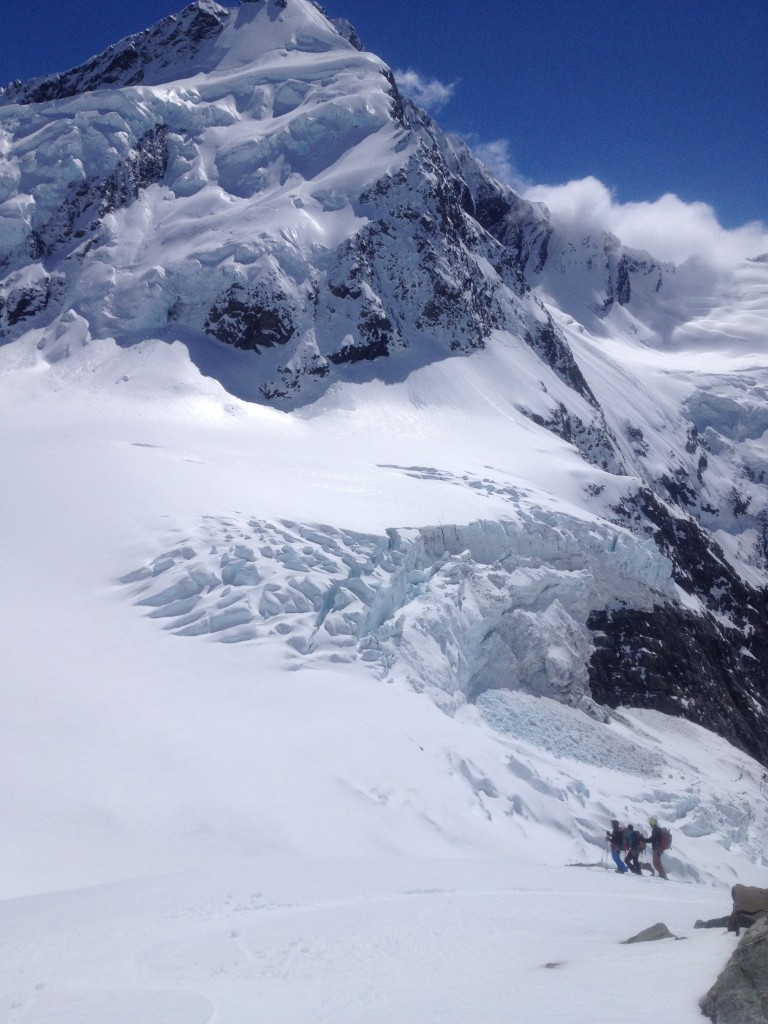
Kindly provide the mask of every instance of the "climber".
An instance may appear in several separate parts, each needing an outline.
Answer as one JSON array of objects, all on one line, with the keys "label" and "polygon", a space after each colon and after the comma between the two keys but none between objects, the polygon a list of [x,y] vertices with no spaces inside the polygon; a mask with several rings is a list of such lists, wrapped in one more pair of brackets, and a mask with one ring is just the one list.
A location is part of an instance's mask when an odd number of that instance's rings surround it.
[{"label": "climber", "polygon": [[667,879],[667,875],[661,861],[662,852],[665,850],[663,831],[659,825],[656,817],[652,817],[648,819],[651,826],[651,835],[648,837],[643,836],[642,838],[645,843],[650,843],[652,850],[652,859],[653,865],[658,875],[663,879]]},{"label": "climber", "polygon": [[644,848],[643,838],[640,832],[634,828],[632,824],[628,824],[625,831],[625,839],[626,853],[624,861],[629,870],[636,874],[640,875],[642,872],[639,862],[639,856]]},{"label": "climber", "polygon": [[620,826],[618,821],[614,819],[611,821],[612,831],[610,832],[606,831],[605,835],[610,844],[611,855],[616,865],[616,871],[623,874],[628,872],[629,869],[622,860],[621,855],[624,849],[624,831]]}]

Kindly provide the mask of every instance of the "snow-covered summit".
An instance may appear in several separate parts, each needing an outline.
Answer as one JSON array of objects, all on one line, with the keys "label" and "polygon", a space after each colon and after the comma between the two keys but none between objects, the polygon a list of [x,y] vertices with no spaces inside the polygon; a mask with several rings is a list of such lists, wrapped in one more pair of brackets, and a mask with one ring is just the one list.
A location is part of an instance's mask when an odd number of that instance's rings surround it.
[{"label": "snow-covered summit", "polygon": [[[11,388],[83,393],[99,404],[127,391],[152,403],[161,395],[208,415],[280,422],[310,447],[314,457],[285,462],[311,481],[306,502],[283,501],[274,465],[269,500],[229,498],[230,515],[199,502],[172,529],[179,543],[153,535],[109,576],[124,602],[176,644],[267,648],[293,665],[342,664],[427,690],[441,707],[451,709],[501,688],[542,694],[602,716],[598,706],[637,705],[691,718],[766,760],[768,531],[764,339],[766,264],[749,261],[731,273],[662,264],[602,230],[580,235],[493,178],[472,151],[410,102],[381,58],[361,50],[352,29],[307,0],[249,0],[233,10],[201,0],[68,73],[10,86],[0,97],[0,351]],[[328,446],[344,440],[356,486],[344,506],[326,502]],[[362,438],[364,454],[345,439]]]},{"label": "snow-covered summit", "polygon": [[[699,1001],[737,940],[692,922],[727,914],[732,883],[766,884],[768,408],[768,262],[745,262],[728,275],[699,265],[667,266],[600,230],[578,231],[494,179],[473,152],[410,102],[381,58],[362,51],[352,28],[303,0],[247,0],[234,10],[203,0],[68,73],[8,87],[0,98],[0,575],[3,735],[0,751],[4,988],[0,1016],[16,1024],[301,1021],[355,1024],[521,1020],[586,1024],[639,1001],[680,1024],[700,1021]],[[652,814],[673,831],[668,880],[615,874],[604,837],[611,817],[642,828]],[[618,944],[661,918],[686,943]]]},{"label": "snow-covered summit", "polygon": [[276,51],[296,49],[318,52],[354,45],[347,40],[357,41],[353,28],[345,21],[334,27],[311,0],[248,0],[232,10],[212,0],[196,0],[177,15],[168,16],[150,28],[127,37],[82,64],[62,73],[41,76],[24,83],[16,82],[0,90],[0,103],[30,104],[62,99],[97,89],[111,89],[139,85],[158,85],[203,73],[208,74],[252,63]]}]

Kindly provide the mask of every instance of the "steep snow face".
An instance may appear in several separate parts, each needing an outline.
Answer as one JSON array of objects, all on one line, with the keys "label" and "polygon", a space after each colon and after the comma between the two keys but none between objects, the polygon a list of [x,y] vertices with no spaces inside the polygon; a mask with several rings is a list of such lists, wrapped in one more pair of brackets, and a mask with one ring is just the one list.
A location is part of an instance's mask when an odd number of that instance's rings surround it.
[{"label": "steep snow face", "polygon": [[[176,324],[256,352],[294,341],[295,359],[315,372],[312,353],[303,352],[314,299],[313,254],[331,251],[366,219],[352,204],[366,181],[366,167],[377,168],[391,141],[377,135],[391,128],[391,86],[378,59],[358,53],[309,3],[293,0],[289,3],[248,3],[231,12],[204,1],[143,35],[141,83],[152,82],[158,60],[175,81],[167,86],[119,88],[97,60],[91,78],[75,75],[55,107],[31,101],[40,91],[10,90],[4,98],[4,168],[1,241],[5,256],[1,304],[3,334],[14,337],[34,323],[52,321],[64,308],[75,307],[98,336],[116,332],[127,339]],[[351,168],[335,170],[339,157],[360,146],[359,158]],[[121,52],[137,53],[136,37],[119,46]],[[267,373],[253,371],[255,393]],[[372,332],[378,330],[375,313],[370,314]]]},{"label": "steep snow face", "polygon": [[[233,10],[200,0],[70,72],[9,86],[0,96],[0,333],[17,363],[37,367],[64,386],[92,373],[100,388],[135,380],[141,362],[193,376],[180,350],[233,397],[296,412],[325,431],[343,419],[350,430],[396,430],[423,405],[440,408],[446,446],[458,443],[455,421],[501,433],[511,451],[538,451],[547,473],[530,458],[512,486],[472,452],[462,468],[381,455],[390,472],[475,488],[494,503],[494,518],[455,506],[411,535],[397,509],[362,543],[372,578],[334,590],[340,569],[307,568],[312,596],[290,597],[293,650],[342,635],[361,658],[415,679],[421,636],[435,646],[439,694],[477,696],[498,681],[579,704],[592,696],[607,704],[634,703],[713,722],[723,734],[765,759],[768,547],[765,332],[768,264],[757,260],[727,275],[696,264],[669,267],[603,233],[581,237],[489,176],[477,158],[406,99],[382,60],[362,50],[349,24],[329,21],[309,0],[249,0]],[[175,563],[148,608],[175,631],[246,640],[283,600],[262,581],[292,590],[272,563],[232,568],[197,553],[185,570]],[[260,530],[288,529],[255,507],[248,513]],[[403,565],[376,560],[385,536]],[[338,628],[325,603],[349,598]],[[352,523],[334,520],[328,528],[346,538]],[[378,406],[382,388],[398,396]],[[310,513],[301,529],[320,529]],[[117,361],[125,371],[107,380]]]}]

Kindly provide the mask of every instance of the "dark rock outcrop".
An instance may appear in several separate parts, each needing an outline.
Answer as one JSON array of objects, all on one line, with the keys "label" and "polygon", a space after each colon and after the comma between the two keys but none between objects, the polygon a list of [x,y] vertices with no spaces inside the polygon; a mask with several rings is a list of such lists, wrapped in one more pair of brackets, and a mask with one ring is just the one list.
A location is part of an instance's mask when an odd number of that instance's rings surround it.
[{"label": "dark rock outcrop", "polygon": [[701,1002],[701,1012],[716,1024],[764,1024],[768,1017],[768,919],[763,919],[746,932],[722,973]]},{"label": "dark rock outcrop", "polygon": [[738,932],[739,927],[749,927],[753,923],[768,916],[768,889],[752,886],[737,884],[732,887],[733,909],[728,921],[728,929]]},{"label": "dark rock outcrop", "polygon": [[727,928],[729,921],[729,916],[720,917],[720,918],[704,920],[699,919],[694,924],[694,929]]},{"label": "dark rock outcrop", "polygon": [[608,427],[600,409],[592,422],[586,423],[578,416],[570,413],[563,403],[559,403],[547,418],[525,409],[521,410],[535,423],[545,428],[577,448],[585,460],[609,472],[618,473],[622,470],[621,460],[617,450],[615,438]]},{"label": "dark rock outcrop", "polygon": [[765,728],[765,667],[744,645],[744,636],[736,630],[730,630],[713,615],[700,615],[679,606],[665,605],[652,610],[616,609],[593,613],[588,620],[588,627],[594,631],[595,648],[589,667],[590,689],[595,700],[614,708],[621,705],[650,708],[687,719],[713,730],[764,763],[768,762],[768,735]]},{"label": "dark rock outcrop", "polygon": [[205,327],[208,333],[222,341],[237,348],[258,353],[263,349],[286,344],[295,332],[292,304],[284,292],[267,288],[255,289],[249,292],[241,284],[233,284],[211,309]]},{"label": "dark rock outcrop", "polygon": [[623,941],[623,944],[632,944],[641,942],[656,941],[663,939],[670,938],[677,939],[678,937],[673,934],[664,923],[660,922],[645,929],[628,939]]},{"label": "dark rock outcrop", "polygon": [[646,533],[660,551],[670,559],[673,579],[684,592],[702,602],[700,610],[665,603],[650,610],[619,608],[593,612],[587,624],[594,633],[595,648],[590,664],[590,689],[595,700],[613,707],[623,705],[645,707],[684,717],[712,729],[765,764],[768,760],[768,594],[749,585],[737,574],[718,545],[692,516],[674,511],[646,487],[618,509],[619,519],[636,532]]},{"label": "dark rock outcrop", "polygon": [[729,931],[733,931],[738,935],[741,929],[749,929],[758,921],[768,917],[768,889],[737,884],[732,887],[732,910],[730,915],[705,921],[697,919],[693,928],[725,928]]}]

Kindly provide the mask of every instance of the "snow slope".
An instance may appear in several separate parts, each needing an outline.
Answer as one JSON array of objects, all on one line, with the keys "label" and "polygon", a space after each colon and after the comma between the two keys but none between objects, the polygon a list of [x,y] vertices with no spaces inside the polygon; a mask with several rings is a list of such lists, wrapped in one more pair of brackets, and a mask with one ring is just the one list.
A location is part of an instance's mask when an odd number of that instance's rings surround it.
[{"label": "snow slope", "polygon": [[[243,4],[235,13],[206,0],[73,74],[9,89],[3,96],[3,345],[0,349],[0,565],[3,739],[0,749],[2,1010],[9,1024],[251,1022],[590,1022],[628,1004],[687,1024],[736,942],[721,930],[693,930],[694,920],[726,915],[733,882],[765,885],[765,771],[759,763],[705,727],[651,708],[598,704],[592,667],[608,614],[651,624],[626,641],[648,695],[660,673],[670,681],[674,709],[727,731],[734,726],[703,661],[685,669],[701,687],[653,669],[662,608],[728,638],[741,667],[758,660],[764,564],[765,262],[744,263],[730,273],[662,266],[608,238],[574,239],[489,179],[470,153],[403,102],[380,60],[359,51],[304,0]],[[651,814],[674,831],[668,880],[617,876],[606,858],[604,831],[614,816],[644,828]],[[734,698],[745,717],[740,739],[764,750],[762,694],[750,676]],[[685,941],[623,946],[620,941],[661,919]],[[256,288],[265,276],[286,301],[267,317]],[[244,324],[261,339],[255,351],[234,345]],[[324,281],[324,313],[300,304]],[[298,307],[290,343],[273,341]],[[420,233],[401,234],[422,203]],[[288,388],[271,404],[262,384]],[[159,108],[175,140],[156,130]]]},{"label": "snow slope", "polygon": [[[66,1021],[159,1024],[244,1024],[248,1021],[387,1024],[399,1020],[463,1024],[467,1021],[555,1024],[608,1019],[619,1005],[645,1015],[663,1012],[680,1024],[702,1021],[694,993],[704,992],[738,940],[720,930],[692,930],[693,921],[723,909],[712,890],[683,885],[659,895],[663,883],[574,868],[524,868],[505,860],[374,860],[259,863],[246,870],[177,876],[4,903],[2,933],[11,949],[3,959],[14,984],[0,999],[7,1019],[15,1024],[62,1024]],[[622,942],[661,917],[680,939],[623,946]]]},{"label": "snow slope", "polygon": [[[468,436],[503,419],[511,439],[492,476],[476,451],[454,472],[433,457],[381,455],[382,469],[468,486],[493,499],[468,516],[454,504],[408,534],[398,505],[361,544],[375,568],[352,587],[319,563],[298,602],[253,569],[253,590],[203,595],[204,580],[223,567],[206,552],[172,569],[144,599],[177,629],[248,640],[268,605],[321,616],[319,634],[369,639],[367,658],[418,667],[412,632],[428,621],[448,638],[441,648],[443,689],[474,695],[500,680],[564,699],[654,707],[708,725],[764,761],[768,756],[766,709],[768,506],[765,457],[764,261],[719,271],[696,262],[673,268],[599,230],[584,235],[494,180],[474,155],[406,100],[383,61],[361,50],[350,27],[330,22],[307,0],[251,0],[233,10],[202,0],[67,73],[9,86],[0,96],[3,161],[0,171],[0,337],[53,366],[71,355],[96,373],[114,344],[165,364],[164,345],[183,346],[199,370],[239,398],[299,413],[331,438],[366,421],[370,434],[409,432],[412,403],[432,408]],[[400,616],[416,573],[435,580]],[[462,571],[473,598],[457,617],[452,610]],[[386,532],[395,557],[378,560]],[[442,558],[470,554],[464,569]],[[346,601],[328,617],[324,602]],[[661,635],[663,651],[646,656]]]},{"label": "snow slope", "polygon": [[[498,411],[480,432],[452,406],[445,366],[426,405],[410,400],[418,380],[390,388],[349,386],[329,411],[304,418],[244,404],[198,374],[181,346],[117,347],[94,342],[53,365],[18,344],[0,349],[4,497],[2,535],[5,740],[2,744],[5,1004],[9,1022],[176,1021],[319,1020],[465,1020],[470,1006],[479,1021],[593,1019],[624,992],[647,1006],[658,998],[685,1024],[734,945],[721,931],[693,931],[693,922],[728,912],[730,883],[765,881],[763,771],[757,763],[700,727],[650,711],[592,712],[520,691],[490,689],[473,705],[448,681],[446,669],[493,582],[482,550],[483,530],[467,531],[473,550],[427,556],[435,522],[505,522],[528,537],[528,567],[508,572],[526,592],[557,591],[557,573],[587,574],[579,525],[599,550],[603,526],[545,488],[540,462],[580,465],[556,438],[547,452],[514,451],[516,431]],[[605,871],[604,829],[614,814],[642,825],[653,812],[675,832],[669,883]],[[165,603],[142,603],[181,567],[220,575],[203,593],[206,622],[222,614],[225,628],[186,636]],[[377,582],[401,593],[389,603],[405,619],[387,654],[371,657],[355,620]],[[396,587],[382,558],[389,528],[412,539],[421,560]],[[337,627],[312,637],[314,590],[342,582],[357,601],[326,609]],[[658,919],[687,940],[669,948],[618,945]],[[451,587],[457,622],[441,636],[439,603]],[[568,661],[562,625],[551,659]],[[240,606],[251,610],[248,623],[225,618]]]}]

